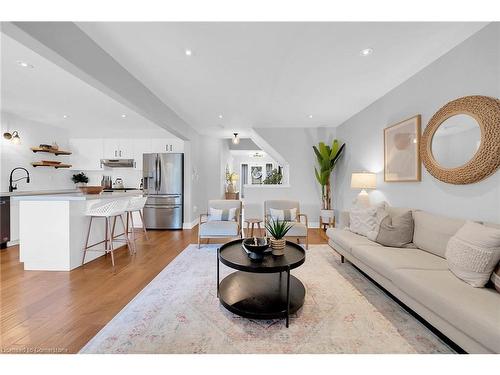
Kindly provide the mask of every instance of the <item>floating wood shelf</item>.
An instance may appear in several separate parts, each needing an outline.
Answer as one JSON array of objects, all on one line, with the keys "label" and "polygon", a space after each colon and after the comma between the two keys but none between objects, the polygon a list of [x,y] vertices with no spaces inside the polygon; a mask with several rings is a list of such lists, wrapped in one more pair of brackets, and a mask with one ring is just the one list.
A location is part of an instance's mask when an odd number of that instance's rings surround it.
[{"label": "floating wood shelf", "polygon": [[41,152],[49,153],[57,155],[71,155],[71,152],[67,151],[50,149],[37,147],[32,147],[31,149],[34,153]]},{"label": "floating wood shelf", "polygon": [[72,165],[66,164],[51,164],[40,162],[35,162],[31,163],[33,167],[52,167],[56,169],[63,168],[68,168],[72,167]]}]

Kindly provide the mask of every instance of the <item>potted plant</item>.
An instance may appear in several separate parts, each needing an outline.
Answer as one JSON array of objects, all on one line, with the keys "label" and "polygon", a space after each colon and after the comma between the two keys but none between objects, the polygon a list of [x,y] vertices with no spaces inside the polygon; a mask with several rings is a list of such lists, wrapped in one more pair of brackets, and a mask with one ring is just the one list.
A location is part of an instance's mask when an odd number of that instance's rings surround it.
[{"label": "potted plant", "polygon": [[322,203],[322,207],[320,215],[323,222],[329,223],[334,216],[334,212],[331,205],[331,191],[330,178],[333,171],[345,148],[345,144],[340,145],[337,139],[335,139],[330,147],[323,142],[319,142],[318,147],[312,146],[319,165],[319,171],[315,166],[315,175],[318,182],[321,186]]},{"label": "potted plant", "polygon": [[283,238],[286,234],[292,227],[292,224],[286,221],[280,221],[279,219],[275,220],[271,218],[271,220],[266,222],[266,228],[269,233],[272,237],[270,240],[271,248],[273,249],[272,254],[278,256],[284,255],[284,251],[286,244],[286,240]]},{"label": "potted plant", "polygon": [[75,174],[72,176],[72,180],[78,188],[79,187],[84,187],[88,183],[89,179],[85,174],[84,172],[80,172],[80,173]]}]

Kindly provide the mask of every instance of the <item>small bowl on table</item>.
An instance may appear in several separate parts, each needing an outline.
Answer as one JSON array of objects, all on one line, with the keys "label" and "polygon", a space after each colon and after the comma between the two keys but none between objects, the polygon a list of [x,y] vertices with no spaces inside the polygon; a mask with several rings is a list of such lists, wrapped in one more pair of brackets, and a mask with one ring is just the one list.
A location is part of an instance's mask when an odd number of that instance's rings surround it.
[{"label": "small bowl on table", "polygon": [[247,238],[242,241],[242,246],[247,253],[250,259],[257,261],[261,261],[264,257],[266,251],[269,252],[269,248],[270,244],[267,238],[257,238]]},{"label": "small bowl on table", "polygon": [[101,186],[82,186],[78,188],[83,194],[96,195],[101,193],[103,189],[103,187]]}]

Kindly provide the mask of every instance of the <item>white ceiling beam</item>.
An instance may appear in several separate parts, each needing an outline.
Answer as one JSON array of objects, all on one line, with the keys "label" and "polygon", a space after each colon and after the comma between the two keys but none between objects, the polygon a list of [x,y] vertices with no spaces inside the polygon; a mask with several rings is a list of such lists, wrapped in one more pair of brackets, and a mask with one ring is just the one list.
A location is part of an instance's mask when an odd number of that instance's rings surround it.
[{"label": "white ceiling beam", "polygon": [[73,22],[2,22],[2,31],[19,42],[70,73],[166,130],[184,140],[190,140],[196,131],[163,102],[150,90],[125,69],[110,55],[95,42]]}]

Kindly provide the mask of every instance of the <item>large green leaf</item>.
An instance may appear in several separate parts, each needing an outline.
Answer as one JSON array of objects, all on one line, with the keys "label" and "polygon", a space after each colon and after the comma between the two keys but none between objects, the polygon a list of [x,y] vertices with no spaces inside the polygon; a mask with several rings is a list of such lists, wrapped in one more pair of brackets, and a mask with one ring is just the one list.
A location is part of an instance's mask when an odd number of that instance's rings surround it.
[{"label": "large green leaf", "polygon": [[323,160],[329,160],[330,155],[330,151],[328,146],[326,146],[324,142],[320,142],[319,145],[319,151]]},{"label": "large green leaf", "polygon": [[333,160],[338,152],[339,148],[339,143],[337,139],[335,139],[332,144],[331,150],[329,158],[331,160]]}]

